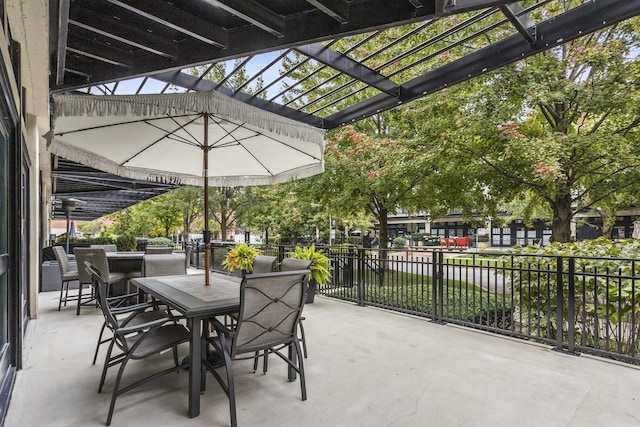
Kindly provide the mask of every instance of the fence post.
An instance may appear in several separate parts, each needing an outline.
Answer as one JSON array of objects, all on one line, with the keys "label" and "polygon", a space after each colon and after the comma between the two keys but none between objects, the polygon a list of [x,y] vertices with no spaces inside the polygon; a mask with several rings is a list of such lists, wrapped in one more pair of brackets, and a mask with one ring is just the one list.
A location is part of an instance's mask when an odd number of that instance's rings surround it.
[{"label": "fence post", "polygon": [[441,251],[434,251],[433,255],[432,272],[432,294],[433,316],[433,321],[442,324],[446,323],[442,319],[444,315],[443,306],[443,279],[444,257],[444,253]]},{"label": "fence post", "polygon": [[563,257],[559,256],[556,258],[557,268],[556,266],[557,285],[556,306],[557,304],[556,313],[556,351],[563,351],[563,323],[564,325],[563,316]]},{"label": "fence post", "polygon": [[345,277],[345,285],[350,287],[354,285],[354,261],[355,253],[354,248],[350,247],[347,251],[347,267],[345,272],[347,277]]},{"label": "fence post", "polygon": [[366,249],[358,249],[357,252],[358,259],[357,280],[357,304],[360,306],[365,306],[364,298],[365,292],[365,265]]},{"label": "fence post", "polygon": [[567,318],[568,328],[568,353],[575,354],[575,258],[571,257],[568,260],[568,293],[567,297],[568,301],[568,314]]}]

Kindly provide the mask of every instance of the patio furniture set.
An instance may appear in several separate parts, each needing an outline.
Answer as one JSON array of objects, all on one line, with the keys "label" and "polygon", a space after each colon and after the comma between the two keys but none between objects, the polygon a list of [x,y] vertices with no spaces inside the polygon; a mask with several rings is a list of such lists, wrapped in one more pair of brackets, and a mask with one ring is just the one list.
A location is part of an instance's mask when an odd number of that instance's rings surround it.
[{"label": "patio furniture set", "polygon": [[[107,253],[101,248],[75,248],[78,270],[71,270],[64,248],[54,249],[60,266],[62,281],[59,309],[69,301],[77,301],[77,314],[81,307],[89,304],[98,305],[104,317],[93,360],[95,365],[100,345],[109,343],[97,392],[102,392],[109,368],[119,366],[114,384],[106,425],[110,425],[118,396],[138,386],[167,373],[189,369],[188,416],[196,418],[200,413],[200,396],[206,389],[206,372],[210,371],[228,397],[231,425],[235,427],[237,423],[233,369],[233,359],[254,359],[254,371],[262,358],[263,372],[267,372],[268,356],[274,354],[287,363],[289,381],[295,381],[299,375],[302,400],[307,400],[303,358],[307,355],[301,316],[310,272],[310,261],[286,258],[281,264],[281,270],[274,272],[276,257],[262,256],[256,258],[253,273],[238,277],[215,273],[210,275],[210,285],[205,285],[205,274],[186,274],[186,265],[181,257],[174,254],[115,253],[110,259],[140,257],[143,261],[142,272],[111,272]],[[124,386],[124,369],[131,360],[141,360],[169,350],[173,353],[173,364]],[[69,296],[68,288],[71,280],[80,280],[78,295]],[[125,281],[127,292],[115,295],[111,285]],[[180,360],[178,349],[179,345],[188,345],[189,355]],[[83,295],[83,286],[88,282],[92,289]],[[128,292],[129,284],[136,288],[137,292]],[[106,328],[112,335],[103,339]],[[159,359],[145,363],[162,364]]]}]

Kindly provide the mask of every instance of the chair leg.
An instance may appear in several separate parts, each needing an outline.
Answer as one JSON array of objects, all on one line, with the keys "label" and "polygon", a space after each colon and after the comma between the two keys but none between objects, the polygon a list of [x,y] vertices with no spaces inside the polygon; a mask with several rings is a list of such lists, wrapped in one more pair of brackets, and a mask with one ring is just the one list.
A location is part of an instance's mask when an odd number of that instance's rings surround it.
[{"label": "chair leg", "polygon": [[235,389],[232,366],[232,361],[229,352],[229,346],[226,338],[224,334],[220,334],[219,338],[223,354],[227,376],[227,393],[229,401],[230,417],[231,423],[231,427],[237,427],[236,403],[235,400]]},{"label": "chair leg", "polygon": [[102,338],[104,331],[106,327],[106,322],[103,322],[99,336],[95,351],[93,360],[92,365],[95,365],[96,363],[98,353],[100,345],[103,343]]},{"label": "chair leg", "polygon": [[105,357],[105,361],[98,390],[98,393],[101,393],[106,377],[107,370],[109,366],[111,357],[112,350],[114,345],[114,340],[111,340]]},{"label": "chair leg", "polygon": [[291,382],[295,381],[297,377],[295,366],[295,361],[300,353],[296,351],[298,350],[294,343],[290,343],[287,348],[287,357],[291,364],[288,364],[288,380]]},{"label": "chair leg", "polygon": [[106,426],[110,426],[112,418],[116,400],[118,395],[121,380],[123,372],[126,366],[129,359],[125,358],[122,362],[117,375],[115,383],[107,419]]},{"label": "chair leg", "polygon": [[299,320],[298,324],[300,331],[300,340],[302,343],[304,358],[307,358],[307,354],[306,339],[302,320]]},{"label": "chair leg", "polygon": [[176,345],[172,350],[173,355],[174,363],[177,369],[180,365],[180,364],[178,356],[178,349]]},{"label": "chair leg", "polygon": [[70,282],[66,282],[65,293],[64,305],[66,308],[67,303],[69,300],[69,299],[68,295]]},{"label": "chair leg", "polygon": [[79,315],[82,301],[82,297],[83,285],[82,283],[79,283],[78,298],[76,314]]},{"label": "chair leg", "polygon": [[306,388],[306,384],[304,372],[304,365],[303,358],[301,352],[300,343],[297,338],[294,342],[297,355],[298,367],[298,372],[300,377],[302,401],[307,400]]},{"label": "chair leg", "polygon": [[[62,282],[61,284],[60,295],[59,303],[58,307],[58,311],[60,311],[63,298],[63,292],[65,287],[65,283],[67,284],[67,289],[68,287],[68,282]],[[65,299],[65,306],[66,304],[66,297]]]},{"label": "chair leg", "polygon": [[254,364],[253,368],[254,374],[257,370],[257,367],[259,358],[260,356],[260,352],[258,351],[257,350],[254,354]]}]

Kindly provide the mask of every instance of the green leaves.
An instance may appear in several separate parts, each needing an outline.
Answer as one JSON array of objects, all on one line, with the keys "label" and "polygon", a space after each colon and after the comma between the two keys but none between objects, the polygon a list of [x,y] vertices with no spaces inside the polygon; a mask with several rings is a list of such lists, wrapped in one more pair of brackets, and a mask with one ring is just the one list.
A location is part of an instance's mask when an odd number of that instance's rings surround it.
[{"label": "green leaves", "polygon": [[311,278],[316,281],[318,285],[322,285],[326,283],[330,280],[332,267],[331,267],[329,258],[325,255],[322,250],[316,250],[315,245],[311,245],[310,247],[304,247],[296,246],[293,252],[289,252],[290,258],[309,260],[313,261],[310,267],[311,273]]},{"label": "green leaves", "polygon": [[[512,249],[511,254],[502,258],[507,270],[512,275],[511,280],[514,286],[514,296],[520,307],[526,307],[537,312],[536,318],[555,317],[558,292],[562,292],[562,310],[564,319],[575,323],[578,335],[583,342],[601,348],[614,345],[627,350],[635,342],[640,331],[637,326],[640,322],[640,240],[612,240],[600,239],[562,244],[554,243],[544,247],[530,246]],[[569,275],[572,275],[575,296],[573,302],[574,318],[569,320]],[[560,281],[557,271],[558,257],[562,257],[562,288],[558,289]],[[569,270],[569,257],[574,258],[574,270]],[[526,312],[522,314],[526,322],[533,322]],[[558,328],[557,322],[553,321],[552,328]],[[609,340],[615,341],[612,345]]]},{"label": "green leaves", "polygon": [[233,247],[227,254],[222,263],[224,269],[232,272],[236,269],[243,270],[250,273],[253,269],[253,264],[256,257],[262,252],[258,249],[245,243],[241,243]]}]

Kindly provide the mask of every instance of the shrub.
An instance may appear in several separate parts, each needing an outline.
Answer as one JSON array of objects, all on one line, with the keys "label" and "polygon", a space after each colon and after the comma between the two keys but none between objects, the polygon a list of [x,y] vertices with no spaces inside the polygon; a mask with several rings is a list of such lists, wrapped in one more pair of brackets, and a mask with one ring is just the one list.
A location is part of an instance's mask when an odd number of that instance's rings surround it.
[{"label": "shrub", "polygon": [[102,244],[100,245],[112,244],[116,243],[116,240],[114,236],[110,235],[106,235],[104,236],[100,236],[96,237],[86,238],[82,240],[82,243],[93,244]]},{"label": "shrub", "polygon": [[[503,260],[507,270],[511,273],[515,299],[520,307],[530,307],[527,313],[523,314],[523,322],[541,327],[541,334],[555,335],[559,325],[556,316],[558,292],[562,292],[562,318],[576,324],[576,339],[586,345],[598,348],[614,346],[631,351],[636,345],[640,331],[640,314],[637,307],[640,296],[638,277],[640,270],[640,240],[609,240],[603,237],[593,240],[567,243],[553,243],[545,247],[531,246],[514,248]],[[569,273],[573,274],[575,296],[573,300],[574,316],[569,320],[569,302],[567,297],[569,288]],[[558,285],[558,260],[562,261],[562,289]],[[575,263],[574,271],[569,271],[569,258],[573,258]],[[615,340],[615,344],[604,341]]]},{"label": "shrub", "polygon": [[171,239],[164,237],[152,237],[154,238],[149,238],[147,241],[147,246],[169,246],[173,247],[174,245]]},{"label": "shrub", "polygon": [[134,251],[137,246],[137,240],[133,234],[125,234],[119,236],[116,240],[116,244],[118,251]]},{"label": "shrub", "polygon": [[406,245],[406,239],[403,237],[399,237],[401,236],[394,238],[392,244],[392,249],[404,249]]}]

